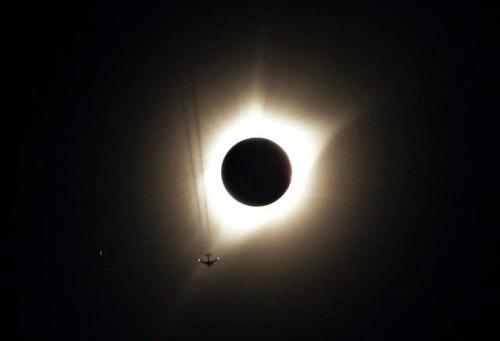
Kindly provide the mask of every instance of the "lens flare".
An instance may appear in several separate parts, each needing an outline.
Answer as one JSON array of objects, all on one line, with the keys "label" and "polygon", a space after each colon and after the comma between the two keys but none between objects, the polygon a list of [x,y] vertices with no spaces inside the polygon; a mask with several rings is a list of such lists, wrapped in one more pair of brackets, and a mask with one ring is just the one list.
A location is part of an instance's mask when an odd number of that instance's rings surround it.
[{"label": "lens flare", "polygon": [[[304,122],[287,119],[285,115],[266,112],[258,105],[253,105],[226,127],[221,129],[220,135],[215,137],[213,144],[209,146],[207,154],[207,165],[204,176],[201,180],[205,182],[206,193],[210,216],[220,237],[229,240],[239,239],[272,224],[276,224],[290,218],[299,211],[306,208],[307,189],[311,179],[315,163],[321,151],[325,141],[324,127],[316,127],[312,124],[308,125]],[[279,200],[267,206],[254,207],[245,205],[237,201],[226,191],[221,178],[221,165],[226,154],[237,142],[252,137],[262,137],[273,141],[283,148],[290,160],[292,168],[292,176],[289,188]]]}]

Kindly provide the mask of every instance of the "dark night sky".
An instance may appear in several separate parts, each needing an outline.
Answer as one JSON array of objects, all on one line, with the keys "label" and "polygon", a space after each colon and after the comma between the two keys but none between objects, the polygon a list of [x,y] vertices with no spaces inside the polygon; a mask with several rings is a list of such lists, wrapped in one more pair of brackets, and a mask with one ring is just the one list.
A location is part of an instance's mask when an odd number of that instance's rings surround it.
[{"label": "dark night sky", "polygon": [[[439,8],[386,12],[361,4],[350,10],[296,2],[271,4],[238,2],[195,5],[142,1],[138,4],[102,7],[44,4],[12,10],[7,25],[6,59],[1,68],[9,81],[4,126],[9,161],[7,185],[10,196],[7,292],[13,326],[19,338],[45,336],[55,339],[186,339],[206,337],[245,338],[300,338],[343,337],[426,338],[485,333],[496,319],[487,310],[493,303],[493,273],[496,262],[491,227],[484,217],[489,160],[493,156],[486,132],[494,106],[486,90],[491,58],[484,48],[493,43],[486,9]],[[323,191],[315,199],[316,212],[303,213],[305,224],[289,233],[259,234],[228,250],[212,273],[197,268],[196,257],[205,252],[191,209],[184,204],[189,186],[183,182],[187,157],[179,89],[197,91],[204,100],[200,110],[211,107],[203,122],[220,119],[212,108],[245,99],[257,78],[265,103],[275,104],[281,101],[330,115],[328,108],[351,108],[358,115],[325,147],[319,163]],[[345,197],[332,199],[336,190]]]}]

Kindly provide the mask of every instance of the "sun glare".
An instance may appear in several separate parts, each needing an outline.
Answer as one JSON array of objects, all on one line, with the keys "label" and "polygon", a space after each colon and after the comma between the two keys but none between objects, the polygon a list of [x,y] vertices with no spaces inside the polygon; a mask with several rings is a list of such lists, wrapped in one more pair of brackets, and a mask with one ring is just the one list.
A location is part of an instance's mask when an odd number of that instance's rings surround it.
[{"label": "sun glare", "polygon": [[[206,193],[210,216],[220,237],[231,240],[237,239],[290,217],[305,206],[306,191],[308,187],[315,162],[322,148],[324,140],[321,128],[288,119],[283,115],[266,112],[258,105],[253,105],[220,131],[220,135],[215,137],[212,145],[207,149],[207,160],[204,178],[200,180],[205,182]],[[262,137],[273,141],[282,147],[289,157],[292,168],[292,174],[290,186],[282,197],[270,205],[257,207],[248,206],[237,201],[226,191],[221,178],[221,165],[226,154],[237,142],[252,137]]]}]

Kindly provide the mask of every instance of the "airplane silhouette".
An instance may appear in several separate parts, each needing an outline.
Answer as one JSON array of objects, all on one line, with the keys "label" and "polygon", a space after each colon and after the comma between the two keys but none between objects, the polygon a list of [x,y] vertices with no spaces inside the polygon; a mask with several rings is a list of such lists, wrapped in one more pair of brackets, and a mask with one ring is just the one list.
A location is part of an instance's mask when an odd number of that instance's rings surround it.
[{"label": "airplane silhouette", "polygon": [[211,256],[213,256],[209,253],[207,254],[205,254],[206,260],[204,260],[200,258],[198,258],[198,262],[205,264],[208,268],[209,272],[210,271],[210,267],[216,262],[220,260],[220,257],[212,258],[211,260]]}]

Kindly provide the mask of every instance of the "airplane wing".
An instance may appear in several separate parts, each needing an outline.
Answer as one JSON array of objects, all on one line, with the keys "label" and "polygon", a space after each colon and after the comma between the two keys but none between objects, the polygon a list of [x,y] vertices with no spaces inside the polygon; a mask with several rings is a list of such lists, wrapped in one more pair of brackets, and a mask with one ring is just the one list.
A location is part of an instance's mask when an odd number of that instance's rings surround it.
[{"label": "airplane wing", "polygon": [[216,262],[220,260],[220,257],[218,257],[216,258],[204,260],[200,258],[198,258],[198,262],[208,265],[211,265]]}]

